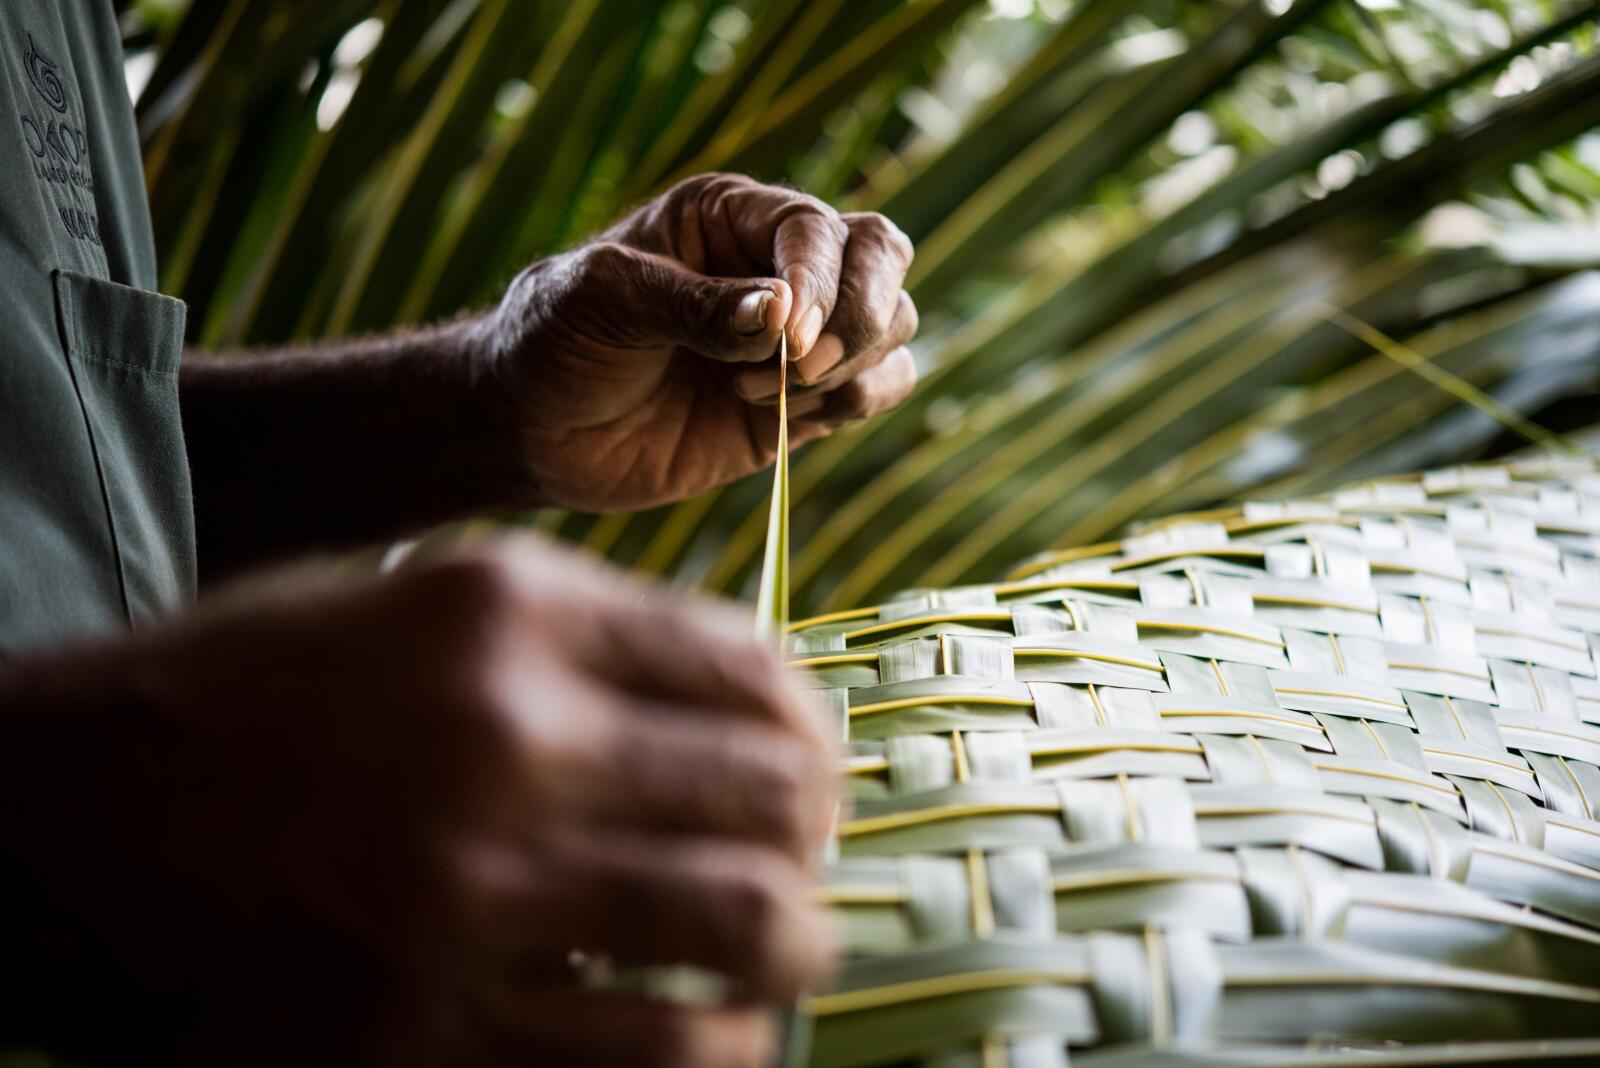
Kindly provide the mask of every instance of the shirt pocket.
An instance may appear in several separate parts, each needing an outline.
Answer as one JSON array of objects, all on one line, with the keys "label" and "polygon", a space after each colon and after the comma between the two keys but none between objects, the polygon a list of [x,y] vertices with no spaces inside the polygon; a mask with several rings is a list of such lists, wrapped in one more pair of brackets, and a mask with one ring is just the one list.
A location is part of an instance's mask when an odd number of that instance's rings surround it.
[{"label": "shirt pocket", "polygon": [[59,328],[73,382],[83,410],[103,497],[127,615],[132,622],[149,619],[193,598],[195,587],[194,522],[190,478],[179,411],[178,372],[187,307],[178,299],[58,269],[53,274]]}]

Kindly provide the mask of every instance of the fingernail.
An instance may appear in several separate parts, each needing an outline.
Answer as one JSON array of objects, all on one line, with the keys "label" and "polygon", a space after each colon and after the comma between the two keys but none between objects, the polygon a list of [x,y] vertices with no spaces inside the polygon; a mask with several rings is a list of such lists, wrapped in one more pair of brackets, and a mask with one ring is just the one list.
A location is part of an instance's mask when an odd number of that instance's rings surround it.
[{"label": "fingernail", "polygon": [[774,295],[770,290],[755,290],[746,294],[737,305],[734,315],[734,328],[740,335],[749,336],[761,333],[766,327],[767,312]]},{"label": "fingernail", "polygon": [[833,333],[826,333],[819,338],[811,351],[801,360],[795,364],[794,371],[798,379],[804,384],[808,385],[817,381],[839,364],[844,354],[843,340]]},{"label": "fingernail", "polygon": [[748,401],[759,402],[776,396],[779,385],[779,372],[775,369],[761,369],[740,372],[736,379],[738,392]]},{"label": "fingernail", "polygon": [[790,355],[792,360],[797,360],[808,354],[817,340],[823,325],[823,313],[821,307],[813,306],[807,312],[798,325],[796,337],[798,352]]}]

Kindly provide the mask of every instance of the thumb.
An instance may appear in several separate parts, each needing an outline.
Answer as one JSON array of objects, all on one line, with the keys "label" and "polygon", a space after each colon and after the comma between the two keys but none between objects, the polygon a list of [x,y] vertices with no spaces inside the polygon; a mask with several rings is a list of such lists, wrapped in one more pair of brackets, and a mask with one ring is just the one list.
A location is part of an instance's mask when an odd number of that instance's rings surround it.
[{"label": "thumb", "polygon": [[781,279],[760,277],[736,278],[704,276],[666,257],[609,243],[584,250],[599,263],[580,273],[587,279],[601,282],[614,299],[606,301],[617,320],[610,327],[640,344],[678,344],[707,357],[726,362],[758,362],[774,356],[783,324],[787,321],[793,297],[789,285]]},{"label": "thumb", "polygon": [[676,312],[662,339],[683,346],[711,359],[730,362],[759,362],[775,357],[782,329],[789,315],[793,295],[786,281],[773,278],[730,278],[702,276],[674,265],[677,285],[676,298],[662,304]]}]

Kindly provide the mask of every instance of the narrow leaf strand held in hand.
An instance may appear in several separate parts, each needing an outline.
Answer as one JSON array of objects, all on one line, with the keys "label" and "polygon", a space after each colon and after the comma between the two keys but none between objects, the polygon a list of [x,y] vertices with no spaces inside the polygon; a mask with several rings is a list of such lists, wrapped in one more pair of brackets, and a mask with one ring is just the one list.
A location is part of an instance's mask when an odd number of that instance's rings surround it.
[{"label": "narrow leaf strand held in hand", "polygon": [[786,393],[787,387],[787,350],[786,335],[780,335],[779,359],[778,434],[766,543],[757,603],[756,631],[760,635],[781,642],[787,631],[789,613],[788,562],[789,553],[788,440]]},{"label": "narrow leaf strand held in hand", "polygon": [[[764,557],[757,601],[756,632],[760,636],[783,644],[788,631],[789,613],[788,557],[789,511],[788,486],[787,371],[787,334],[781,334],[779,352],[778,435]],[[812,1019],[797,1004],[780,1019],[780,1030],[783,1036],[780,1068],[804,1068],[810,1061]]]}]

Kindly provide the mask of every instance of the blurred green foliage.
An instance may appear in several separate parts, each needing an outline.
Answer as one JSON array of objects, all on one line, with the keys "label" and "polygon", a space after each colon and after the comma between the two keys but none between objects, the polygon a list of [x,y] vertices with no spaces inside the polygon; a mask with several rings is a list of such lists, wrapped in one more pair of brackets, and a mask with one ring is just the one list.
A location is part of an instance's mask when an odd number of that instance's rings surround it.
[{"label": "blurred green foliage", "polygon": [[[1015,559],[1051,545],[1104,538],[1134,519],[1243,497],[1310,492],[1353,477],[1438,465],[1515,445],[1494,421],[1405,370],[1326,318],[1343,308],[1531,418],[1569,427],[1592,419],[1600,362],[1600,109],[1599,3],[1550,0],[664,0],[218,0],[121,3],[165,287],[189,301],[193,342],[221,347],[382,329],[486,303],[522,263],[578,240],[635,201],[688,172],[729,168],[799,184],[842,205],[888,212],[920,246],[910,286],[922,312],[924,386],[901,411],[797,454],[792,477],[795,609],[877,600],[900,587],[991,578]],[[768,479],[756,478],[700,500],[635,516],[529,518],[625,564],[748,596],[761,557]]]}]

